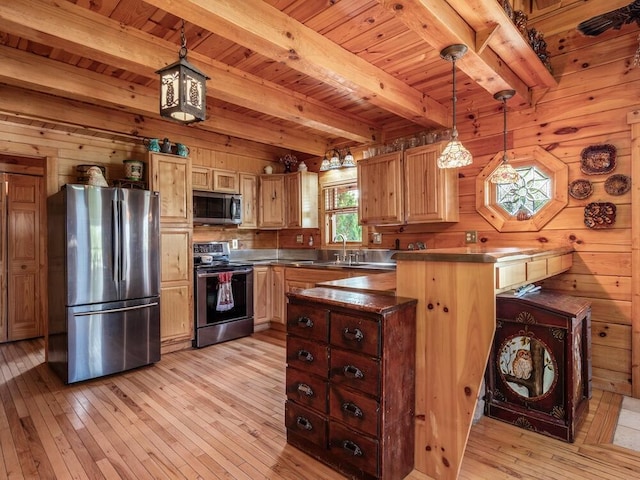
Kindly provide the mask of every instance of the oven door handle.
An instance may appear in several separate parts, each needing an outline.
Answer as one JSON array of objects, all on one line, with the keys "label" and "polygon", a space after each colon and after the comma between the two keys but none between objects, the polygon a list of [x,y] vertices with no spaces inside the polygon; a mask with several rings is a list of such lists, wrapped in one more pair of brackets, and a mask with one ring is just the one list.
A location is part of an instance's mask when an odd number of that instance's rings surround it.
[{"label": "oven door handle", "polygon": [[252,267],[247,268],[241,268],[228,270],[212,271],[197,271],[196,275],[198,278],[209,277],[217,277],[220,273],[224,273],[226,272],[234,274],[247,274],[252,272]]}]

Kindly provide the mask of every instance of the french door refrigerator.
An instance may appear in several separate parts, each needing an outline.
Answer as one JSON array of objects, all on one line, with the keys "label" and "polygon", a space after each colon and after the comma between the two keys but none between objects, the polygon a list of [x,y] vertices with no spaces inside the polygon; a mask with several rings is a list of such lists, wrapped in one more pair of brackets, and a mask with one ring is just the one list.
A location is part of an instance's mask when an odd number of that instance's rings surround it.
[{"label": "french door refrigerator", "polygon": [[47,362],[66,384],[115,373],[156,362],[160,359],[159,199],[158,193],[145,190],[100,187],[68,184],[48,199],[48,300],[49,320]]}]

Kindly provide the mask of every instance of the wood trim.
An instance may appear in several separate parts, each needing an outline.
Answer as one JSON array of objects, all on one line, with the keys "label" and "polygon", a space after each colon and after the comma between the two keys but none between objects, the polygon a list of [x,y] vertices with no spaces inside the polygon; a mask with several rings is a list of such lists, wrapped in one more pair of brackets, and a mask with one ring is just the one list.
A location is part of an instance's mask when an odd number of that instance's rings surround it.
[{"label": "wood trim", "polygon": [[[640,111],[636,110],[628,115],[627,119],[631,127],[631,168],[632,188],[631,192],[632,200],[631,235],[631,248],[632,258],[631,272],[640,272],[640,154]],[[632,396],[640,399],[640,282],[632,275],[631,315],[632,327]]]}]

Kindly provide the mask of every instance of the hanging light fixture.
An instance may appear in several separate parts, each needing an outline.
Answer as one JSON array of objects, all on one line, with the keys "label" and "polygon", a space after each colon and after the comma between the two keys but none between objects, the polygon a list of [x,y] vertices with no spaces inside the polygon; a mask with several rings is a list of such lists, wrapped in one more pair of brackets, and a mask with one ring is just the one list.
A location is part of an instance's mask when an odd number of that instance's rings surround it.
[{"label": "hanging light fixture", "polygon": [[342,165],[341,163],[339,151],[335,148],[334,148],[331,155],[330,162],[330,169],[337,169],[341,167]]},{"label": "hanging light fixture", "polygon": [[490,176],[491,183],[498,184],[510,184],[517,183],[520,178],[520,176],[513,166],[508,163],[507,150],[507,100],[513,97],[516,92],[513,90],[502,90],[493,95],[495,99],[503,102],[504,127],[503,130],[503,160]]},{"label": "hanging light fixture", "polygon": [[452,62],[453,82],[453,102],[452,115],[453,123],[451,139],[439,157],[437,163],[439,168],[456,168],[465,166],[471,164],[473,160],[471,154],[461,143],[458,139],[458,134],[456,126],[456,71],[455,64],[456,60],[462,58],[467,51],[467,47],[462,44],[454,44],[442,50],[440,54],[441,58],[446,60]]},{"label": "hanging light fixture", "polygon": [[181,47],[179,53],[179,61],[155,72],[160,75],[160,115],[184,124],[206,120],[206,80],[210,78],[188,62],[186,58],[187,54],[186,39],[184,31],[184,20],[182,20],[181,35]]},{"label": "hanging light fixture", "polygon": [[331,169],[331,166],[330,161],[327,157],[326,151],[325,154],[321,163],[320,169],[318,170],[323,171],[327,171]]},{"label": "hanging light fixture", "polygon": [[320,171],[332,170],[342,168],[355,167],[356,165],[355,159],[348,146],[346,149],[346,154],[344,148],[342,151],[337,148],[332,148],[329,158],[326,151],[321,164]]}]

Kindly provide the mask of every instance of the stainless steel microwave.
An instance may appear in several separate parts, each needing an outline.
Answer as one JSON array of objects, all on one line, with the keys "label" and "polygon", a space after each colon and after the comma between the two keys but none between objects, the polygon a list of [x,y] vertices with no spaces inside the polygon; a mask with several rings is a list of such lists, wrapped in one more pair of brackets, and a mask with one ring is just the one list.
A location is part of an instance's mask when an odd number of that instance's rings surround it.
[{"label": "stainless steel microwave", "polygon": [[231,194],[201,191],[193,191],[193,223],[199,225],[242,224],[242,196],[238,194]]}]

